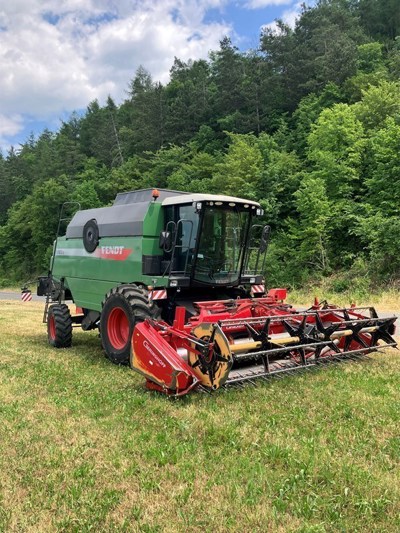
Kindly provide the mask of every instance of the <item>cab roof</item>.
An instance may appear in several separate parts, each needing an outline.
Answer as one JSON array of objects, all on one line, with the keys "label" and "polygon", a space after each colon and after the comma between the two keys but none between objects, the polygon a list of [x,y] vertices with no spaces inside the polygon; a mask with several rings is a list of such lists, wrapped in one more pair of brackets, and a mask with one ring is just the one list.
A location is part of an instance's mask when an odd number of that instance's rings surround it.
[{"label": "cab roof", "polygon": [[240,198],[222,195],[217,195],[197,193],[187,193],[175,196],[171,196],[167,197],[162,200],[162,205],[165,206],[171,205],[184,204],[196,202],[215,202],[232,203],[257,207],[261,205],[257,202]]},{"label": "cab roof", "polygon": [[163,206],[169,205],[186,204],[196,202],[211,201],[215,202],[232,203],[243,205],[247,205],[256,207],[260,207],[259,203],[254,201],[230,196],[195,193],[165,189],[154,189],[149,188],[119,193],[118,193],[114,201],[114,206],[118,206],[134,204],[147,203],[154,201],[154,192],[157,191],[158,195],[156,201],[161,202]]}]

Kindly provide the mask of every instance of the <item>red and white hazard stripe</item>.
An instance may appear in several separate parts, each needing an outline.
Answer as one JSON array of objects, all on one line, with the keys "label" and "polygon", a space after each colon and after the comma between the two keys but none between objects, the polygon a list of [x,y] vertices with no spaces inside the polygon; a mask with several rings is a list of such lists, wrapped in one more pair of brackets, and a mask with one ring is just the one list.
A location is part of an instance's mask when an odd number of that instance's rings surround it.
[{"label": "red and white hazard stripe", "polygon": [[149,296],[149,300],[156,300],[167,299],[167,293],[166,289],[157,289],[159,290],[154,290],[150,291]]},{"label": "red and white hazard stripe", "polygon": [[25,290],[27,291],[22,291],[21,296],[21,298],[23,302],[27,302],[32,300],[32,292],[29,290]]},{"label": "red and white hazard stripe", "polygon": [[262,284],[258,285],[253,285],[251,288],[251,292],[253,295],[256,294],[265,293],[265,286]]}]

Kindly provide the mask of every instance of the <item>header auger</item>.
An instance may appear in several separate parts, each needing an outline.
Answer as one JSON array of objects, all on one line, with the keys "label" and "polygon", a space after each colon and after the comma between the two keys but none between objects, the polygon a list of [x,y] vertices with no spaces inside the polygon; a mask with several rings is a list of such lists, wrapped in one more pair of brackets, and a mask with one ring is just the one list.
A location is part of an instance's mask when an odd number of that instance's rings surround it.
[{"label": "header auger", "polygon": [[[285,289],[272,289],[265,295],[264,270],[270,228],[253,222],[262,212],[259,203],[232,197],[184,193],[166,190],[154,191],[150,189],[119,194],[111,207],[76,212],[69,224],[65,235],[55,241],[49,276],[40,279],[38,293],[47,295],[45,316],[50,344],[56,347],[71,346],[73,326],[81,326],[83,330],[99,329],[106,355],[113,363],[128,364],[145,377],[148,388],[178,397],[198,388],[212,391],[232,384],[240,384],[339,361],[358,358],[384,347],[397,345],[393,337],[396,318],[379,318],[373,307],[356,307],[344,308],[317,302],[309,309],[299,312],[285,302]],[[72,300],[80,311],[72,317],[65,300]]]}]

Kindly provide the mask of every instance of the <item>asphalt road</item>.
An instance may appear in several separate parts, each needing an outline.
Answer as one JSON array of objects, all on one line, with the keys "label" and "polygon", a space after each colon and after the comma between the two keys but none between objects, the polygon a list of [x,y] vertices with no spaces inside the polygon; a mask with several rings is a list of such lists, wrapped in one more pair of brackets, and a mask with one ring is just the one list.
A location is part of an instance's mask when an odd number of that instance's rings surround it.
[{"label": "asphalt road", "polygon": [[[11,291],[0,291],[0,300],[21,300],[21,292]],[[32,294],[32,300],[35,301],[45,301],[45,297],[40,296],[40,297],[33,293]]]}]

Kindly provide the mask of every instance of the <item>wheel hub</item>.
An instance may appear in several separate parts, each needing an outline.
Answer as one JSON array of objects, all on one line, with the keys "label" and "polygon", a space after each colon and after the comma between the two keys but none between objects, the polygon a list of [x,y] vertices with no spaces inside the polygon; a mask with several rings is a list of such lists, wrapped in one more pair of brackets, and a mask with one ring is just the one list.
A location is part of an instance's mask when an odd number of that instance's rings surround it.
[{"label": "wheel hub", "polygon": [[129,340],[129,336],[130,326],[128,317],[124,309],[119,307],[115,307],[110,313],[108,318],[107,325],[108,336],[111,343],[116,350],[120,350],[124,348]]}]

